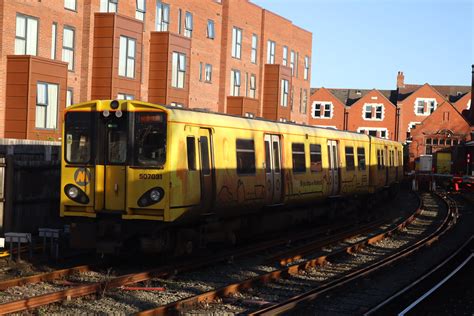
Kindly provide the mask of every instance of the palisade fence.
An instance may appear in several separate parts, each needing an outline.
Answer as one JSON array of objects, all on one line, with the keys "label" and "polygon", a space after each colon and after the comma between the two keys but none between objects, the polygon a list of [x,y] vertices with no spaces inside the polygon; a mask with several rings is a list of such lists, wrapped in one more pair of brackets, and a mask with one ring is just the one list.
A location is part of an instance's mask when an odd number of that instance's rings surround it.
[{"label": "palisade fence", "polygon": [[59,217],[60,163],[61,148],[59,142],[24,140],[0,139],[0,234],[8,232],[26,232],[37,233],[39,227],[57,227],[61,222]]}]

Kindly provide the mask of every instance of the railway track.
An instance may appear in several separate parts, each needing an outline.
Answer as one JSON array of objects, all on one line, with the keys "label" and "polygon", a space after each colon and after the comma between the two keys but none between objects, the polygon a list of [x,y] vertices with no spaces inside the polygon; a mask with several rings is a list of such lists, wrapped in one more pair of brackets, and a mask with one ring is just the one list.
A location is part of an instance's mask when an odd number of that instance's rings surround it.
[{"label": "railway track", "polygon": [[[271,247],[283,246],[288,243],[289,238],[286,237],[267,242],[263,242],[255,245],[209,258],[199,258],[180,265],[173,264],[159,268],[139,273],[133,273],[88,284],[72,284],[67,288],[49,293],[0,304],[1,313],[19,312],[62,301],[94,294],[100,294],[114,288],[119,288],[155,278],[166,278],[181,273],[194,270],[214,264],[220,261],[225,261],[231,258],[236,258],[261,252]],[[306,255],[326,245],[350,238],[355,238],[381,224],[381,220],[350,230],[345,230],[339,233],[334,233],[329,237],[321,237],[330,232],[324,227],[318,232],[303,232],[291,237],[292,240],[318,237],[317,241],[305,244],[293,249],[286,250],[266,257],[265,262],[275,262],[281,265],[285,265],[300,260]],[[75,270],[55,272],[41,276],[34,276],[15,281],[9,279],[10,285],[5,284],[2,288],[8,288],[8,286],[55,280],[74,273],[91,271],[90,266],[72,268]],[[298,264],[299,268],[293,267],[287,268],[290,273],[300,270],[306,264]],[[400,228],[413,219],[413,215],[404,223],[400,223]],[[314,266],[324,261],[317,260],[312,262]],[[359,246],[354,246],[353,251]],[[273,278],[270,275],[269,280]]]},{"label": "railway track", "polygon": [[[215,302],[236,301],[232,297],[239,293],[280,281],[297,275],[304,271],[324,264],[333,261],[347,253],[351,254],[361,250],[365,247],[375,244],[383,239],[403,230],[406,226],[413,222],[421,212],[421,207],[416,213],[407,218],[397,225],[383,232],[356,242],[336,251],[309,259],[242,281],[227,285],[216,290],[210,291],[138,313],[137,315],[163,315],[171,313],[185,312],[202,311],[199,307],[206,306]],[[430,244],[437,240],[452,224],[455,217],[456,210],[455,205],[450,205],[441,225],[430,235],[400,251],[370,265],[352,272],[344,274],[304,293],[294,296],[277,303],[263,302],[267,306],[250,312],[256,315],[272,315],[290,311],[304,303],[312,300],[324,293],[392,263],[402,257],[406,256],[420,248]],[[294,256],[280,260],[282,264],[291,263]],[[247,309],[244,313],[249,313]]]}]

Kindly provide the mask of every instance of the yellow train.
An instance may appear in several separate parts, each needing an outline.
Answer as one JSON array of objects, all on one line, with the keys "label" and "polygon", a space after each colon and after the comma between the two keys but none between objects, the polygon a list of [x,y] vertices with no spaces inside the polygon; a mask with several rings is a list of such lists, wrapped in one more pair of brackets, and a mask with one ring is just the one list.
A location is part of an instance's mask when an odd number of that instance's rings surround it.
[{"label": "yellow train", "polygon": [[252,231],[264,230],[313,217],[319,209],[320,202],[349,200],[358,197],[369,197],[386,188],[395,188],[403,175],[402,144],[356,133],[212,113],[157,105],[136,101],[115,101],[93,101],[72,106],[66,111],[63,129],[63,151],[61,185],[62,190],[60,211],[62,217],[71,217],[72,243],[79,247],[96,247],[105,252],[114,251],[127,240],[140,241],[143,248],[153,252],[183,246],[187,252],[199,241],[226,238],[233,240]]}]

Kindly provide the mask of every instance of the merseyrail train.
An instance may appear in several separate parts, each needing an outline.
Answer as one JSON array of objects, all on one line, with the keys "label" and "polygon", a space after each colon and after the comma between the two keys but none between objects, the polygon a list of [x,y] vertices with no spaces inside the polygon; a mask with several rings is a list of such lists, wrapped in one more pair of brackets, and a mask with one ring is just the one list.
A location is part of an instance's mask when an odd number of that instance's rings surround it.
[{"label": "merseyrail train", "polygon": [[151,104],[137,101],[100,100],[73,105],[67,109],[64,118],[60,216],[71,218],[71,243],[76,247],[95,248],[102,252],[114,252],[127,244],[135,248],[138,243],[143,250],[157,252],[176,249],[189,252],[204,240],[236,239],[253,233],[312,218],[323,202],[329,201],[338,208],[338,201],[364,198],[369,201],[382,191],[395,188],[401,179],[403,171],[402,148],[401,143],[351,132],[214,113]]}]

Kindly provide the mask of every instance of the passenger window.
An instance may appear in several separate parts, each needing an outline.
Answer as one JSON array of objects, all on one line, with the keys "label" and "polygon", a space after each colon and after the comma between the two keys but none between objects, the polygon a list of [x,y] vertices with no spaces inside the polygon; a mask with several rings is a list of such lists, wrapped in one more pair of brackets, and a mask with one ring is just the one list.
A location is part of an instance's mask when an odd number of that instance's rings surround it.
[{"label": "passenger window", "polygon": [[310,168],[311,172],[318,172],[322,171],[322,162],[321,149],[321,145],[317,144],[310,144]]},{"label": "passenger window", "polygon": [[255,155],[254,140],[249,140],[237,139],[236,144],[237,168],[237,174],[255,174],[256,170],[255,165]]},{"label": "passenger window", "polygon": [[365,148],[361,147],[359,147],[357,148],[358,170],[366,170],[366,165],[365,152]]},{"label": "passenger window", "polygon": [[201,136],[200,138],[201,162],[201,171],[203,175],[209,175],[210,173],[210,168],[208,142],[208,138],[205,136]]},{"label": "passenger window", "polygon": [[354,151],[353,147],[345,147],[346,168],[347,171],[355,170],[354,155]]},{"label": "passenger window", "polygon": [[188,166],[188,170],[193,171],[197,170],[196,169],[196,162],[195,143],[195,138],[193,137],[187,137],[187,156]]},{"label": "passenger window", "polygon": [[302,143],[293,143],[292,146],[292,150],[293,170],[295,172],[305,172],[306,170],[305,159],[305,155],[304,144]]},{"label": "passenger window", "polygon": [[265,163],[266,173],[271,173],[271,167],[270,148],[270,143],[269,141],[265,141]]}]

